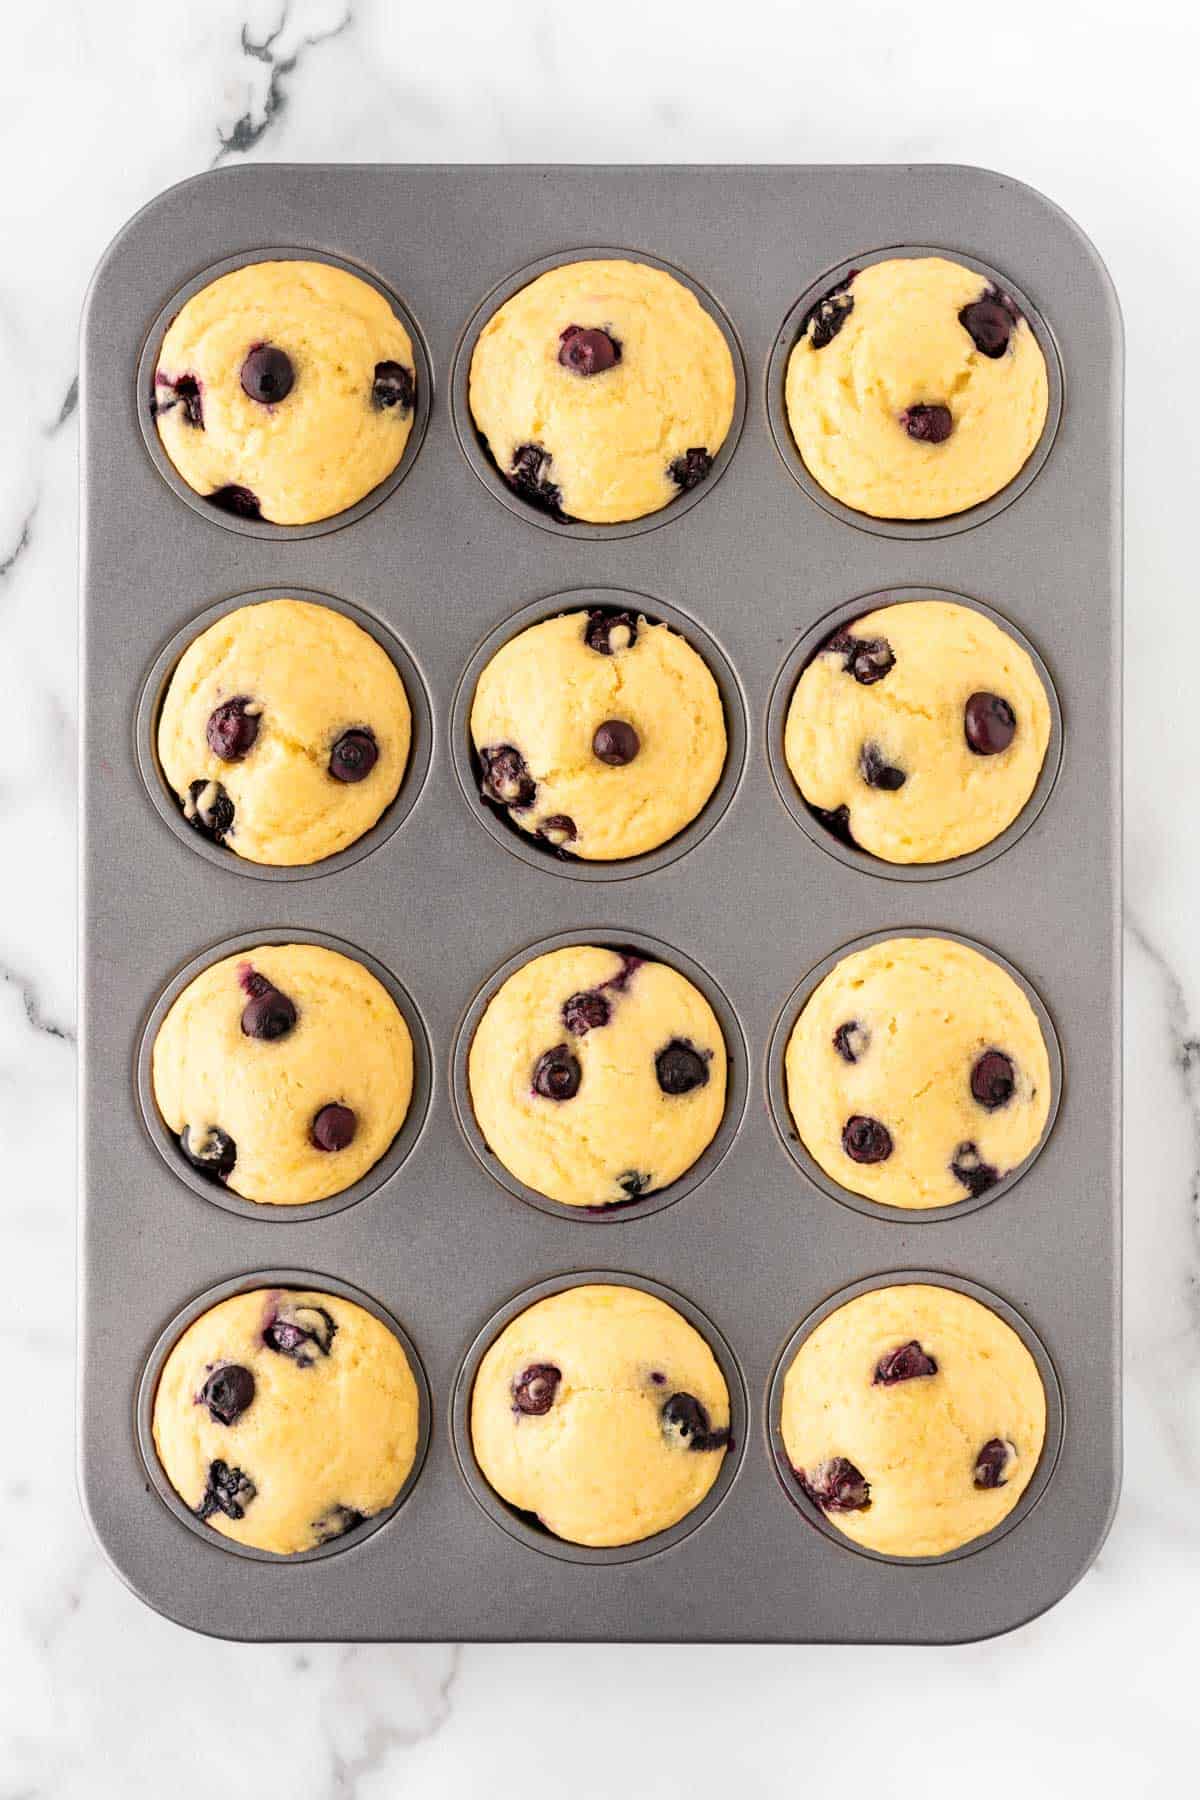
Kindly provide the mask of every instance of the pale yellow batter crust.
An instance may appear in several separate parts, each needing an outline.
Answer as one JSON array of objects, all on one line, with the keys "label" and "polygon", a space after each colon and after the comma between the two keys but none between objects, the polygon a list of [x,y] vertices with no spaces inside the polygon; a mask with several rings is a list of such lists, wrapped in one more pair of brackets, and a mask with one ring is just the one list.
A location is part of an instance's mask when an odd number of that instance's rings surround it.
[{"label": "pale yellow batter crust", "polygon": [[[802,1344],[785,1376],[780,1427],[788,1458],[813,1496],[840,1488],[843,1498],[860,1502],[866,1483],[868,1505],[822,1507],[829,1522],[857,1543],[885,1554],[909,1557],[941,1555],[990,1532],[1014,1509],[1034,1474],[1046,1436],[1046,1394],[1034,1359],[1017,1334],[988,1308],[955,1290],[927,1285],[898,1285],[861,1294],[828,1316]],[[935,1372],[901,1373],[915,1365]]]},{"label": "pale yellow batter crust", "polygon": [[[1048,1053],[1037,1018],[1023,991],[997,963],[964,944],[945,939],[897,937],[849,954],[822,980],[805,1005],[789,1039],[785,1062],[788,1103],[802,1142],[823,1170],[843,1187],[877,1202],[914,1209],[952,1205],[987,1190],[1028,1157],[1042,1138],[1052,1097]],[[995,1104],[984,1104],[972,1090],[975,1078]],[[868,1160],[855,1160],[846,1145],[867,1153]]]},{"label": "pale yellow batter crust", "polygon": [[[489,753],[502,745],[516,749],[535,788],[531,802],[508,807],[508,815],[521,829],[585,860],[611,860],[650,851],[675,836],[700,813],[720,778],[728,746],[720,692],[704,660],[676,633],[637,614],[606,622],[580,611],[534,624],[509,641],[493,657],[479,678],[471,713],[471,736],[486,770]],[[639,744],[631,761],[613,766],[595,753],[596,731],[614,718],[633,727]],[[604,649],[590,646],[588,630]]]},{"label": "pale yellow batter crust", "polygon": [[300,1553],[339,1536],[392,1504],[413,1468],[419,1433],[419,1392],[402,1345],[373,1314],[342,1298],[318,1292],[260,1289],[221,1301],[188,1327],[166,1358],[153,1403],[153,1435],[161,1464],[181,1500],[222,1537],[280,1555]]},{"label": "pale yellow batter crust", "polygon": [[[1040,440],[1049,407],[1045,356],[1024,317],[1013,317],[1006,349],[998,357],[982,353],[958,315],[988,294],[990,285],[980,274],[940,257],[891,259],[858,271],[842,297],[811,319],[789,358],[785,395],[790,428],[808,470],[826,491],[855,510],[880,518],[929,519],[953,515],[992,497],[1017,475]],[[914,408],[947,407],[952,427],[943,442],[921,441],[906,423]],[[840,312],[835,335],[820,341]]]},{"label": "pale yellow batter crust", "polygon": [[[844,805],[855,844],[874,855],[896,864],[929,863],[966,854],[997,838],[1019,815],[1037,784],[1050,738],[1050,705],[1031,657],[990,619],[970,608],[930,599],[897,604],[874,611],[842,628],[805,669],[792,696],[785,731],[785,756],[790,771],[808,805],[833,813]],[[998,696],[1016,718],[1011,742],[1000,752],[981,754],[972,749],[964,723],[968,701],[980,694]],[[883,676],[863,683],[853,671],[856,644],[869,646],[859,665],[869,676],[891,656],[894,660]],[[880,766],[894,772],[878,784]]]},{"label": "pale yellow batter crust", "polygon": [[[727,1449],[730,1414],[727,1386],[708,1344],[678,1312],[658,1298],[632,1287],[595,1285],[572,1288],[535,1303],[506,1327],[481,1359],[471,1398],[471,1433],[475,1455],[487,1480],[510,1505],[537,1515],[548,1531],[572,1543],[595,1547],[636,1543],[679,1522],[703,1500],[718,1477]],[[521,1410],[530,1395],[539,1412]]]},{"label": "pale yellow batter crust", "polygon": [[[545,272],[503,304],[483,328],[471,359],[469,399],[473,418],[502,474],[512,476],[519,451],[530,445],[541,452],[537,479],[556,490],[558,506],[567,517],[600,524],[634,520],[668,505],[682,490],[670,467],[694,449],[715,458],[732,425],[736,386],[732,356],[721,330],[690,290],[664,271],[645,264],[616,260],[571,262]],[[604,332],[619,348],[619,361],[586,376],[559,362],[563,332],[572,326]]]},{"label": "pale yellow batter crust", "polygon": [[[323,519],[354,505],[389,475],[401,459],[413,424],[413,398],[376,382],[380,364],[396,365],[416,380],[411,339],[380,292],[349,272],[324,262],[281,261],[247,265],[218,278],[186,302],[165,334],[157,365],[155,387],[156,425],[166,453],[188,486],[204,497],[234,486],[250,493],[263,520],[295,526]],[[272,345],[288,357],[295,377],[289,392],[275,404],[265,404],[244,391],[241,374],[248,352],[260,345]]]},{"label": "pale yellow batter crust", "polygon": [[[661,961],[632,961],[612,949],[577,944],[533,958],[508,978],[489,1003],[472,1040],[468,1066],[471,1101],[479,1128],[490,1150],[519,1181],[554,1200],[573,1206],[604,1206],[670,1186],[700,1157],[719,1127],[726,1099],[726,1047],[709,1001],[681,974]],[[570,1097],[554,1098],[537,1091],[538,1070],[547,1055],[569,1067]],[[682,1091],[663,1091],[674,1067],[695,1083]]]},{"label": "pale yellow batter crust", "polygon": [[[183,1154],[199,1154],[232,1192],[265,1204],[292,1206],[323,1199],[354,1185],[386,1152],[408,1113],[413,1083],[413,1048],[408,1026],[385,987],[361,964],[319,945],[261,945],[225,958],[198,974],[173,1002],[156,1036],[152,1062],[154,1095],[169,1131],[189,1136]],[[244,1025],[251,1003],[273,1006],[276,993],[294,1010],[294,1022],[275,1037],[250,1036]],[[313,1140],[315,1120],[331,1105],[353,1113],[353,1137],[343,1148],[321,1149]],[[227,1170],[221,1170],[222,1137],[233,1141],[237,1158]]]},{"label": "pale yellow batter crust", "polygon": [[[382,646],[345,615],[309,602],[283,598],[239,608],[211,625],[189,645],[171,677],[159,720],[157,742],[161,766],[182,807],[196,820],[192,786],[218,784],[233,807],[232,822],[218,840],[249,861],[277,866],[312,864],[347,848],[373,826],[396,795],[409,759],[412,720],[403,682]],[[247,702],[255,737],[247,754],[232,760],[215,752],[206,733],[214,711],[235,701]],[[331,771],[331,754],[346,732],[365,732],[373,739],[379,757],[363,780],[339,781]]]}]

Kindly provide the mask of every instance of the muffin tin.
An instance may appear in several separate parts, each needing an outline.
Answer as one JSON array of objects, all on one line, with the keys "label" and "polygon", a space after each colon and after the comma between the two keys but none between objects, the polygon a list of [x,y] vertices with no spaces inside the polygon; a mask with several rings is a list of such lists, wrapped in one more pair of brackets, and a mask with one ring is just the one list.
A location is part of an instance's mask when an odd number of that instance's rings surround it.
[{"label": "muffin tin", "polygon": [[[83,479],[80,1476],[87,1511],[113,1566],[146,1602],[193,1628],[234,1638],[959,1641],[1007,1630],[1049,1606],[1087,1569],[1107,1531],[1119,1482],[1119,694],[1121,333],[1115,298],[1095,251],[1054,205],[1001,175],[954,167],[439,168],[253,166],[208,174],[162,195],[128,225],[103,259],[86,304],[81,382]],[[901,1216],[833,1193],[794,1157],[775,1064],[804,984],[856,939],[920,929],[967,937],[1016,967],[1061,1043],[1057,1119],[1018,1182],[942,1214]],[[1055,1424],[1030,1491],[1001,1531],[934,1563],[883,1560],[807,1523],[775,1438],[774,1380],[785,1356],[830,1304],[882,1279],[944,1281],[991,1298],[1036,1350]],[[290,1283],[350,1292],[401,1324],[426,1379],[427,1453],[397,1509],[313,1559],[248,1558],[188,1520],[163,1483],[148,1434],[149,1399],[164,1349],[203,1304],[247,1286]],[[708,482],[636,527],[562,529],[499,488],[462,404],[472,334],[514,284],[599,242],[679,270],[730,336],[739,375],[739,418]],[[946,593],[990,608],[1041,656],[1058,712],[1046,773],[1016,827],[975,857],[899,873],[806,827],[780,755],[781,709],[815,628],[911,593]],[[900,528],[843,511],[808,490],[780,422],[782,367],[805,304],[848,264],[933,244],[1025,298],[1051,367],[1053,417],[1031,467],[996,501],[953,520]],[[181,493],[147,426],[148,375],[164,325],[186,293],[236,263],[285,254],[342,260],[398,300],[418,353],[419,418],[397,474],[348,514],[295,530],[232,519]],[[312,1208],[258,1208],[188,1181],[145,1091],[140,1048],[173,983],[233,945],[295,937],[349,947],[398,990],[417,1048],[418,1086],[402,1142],[354,1191]],[[579,1215],[517,1194],[477,1139],[462,1086],[461,1052],[480,1001],[515,960],[570,940],[655,945],[717,1000],[732,1063],[727,1119],[703,1165],[649,1203]],[[598,1271],[659,1290],[709,1331],[735,1400],[736,1445],[708,1502],[680,1527],[621,1554],[579,1551],[542,1536],[482,1487],[462,1427],[473,1362],[516,1304]],[[163,683],[186,641],[228,605],[278,593],[340,604],[398,655],[414,711],[414,763],[394,807],[359,845],[312,869],[265,870],[206,844],[180,824],[153,760],[153,722]],[[631,599],[710,655],[730,723],[730,767],[700,820],[664,851],[595,873],[524,842],[474,799],[464,710],[484,650],[545,612]]]}]

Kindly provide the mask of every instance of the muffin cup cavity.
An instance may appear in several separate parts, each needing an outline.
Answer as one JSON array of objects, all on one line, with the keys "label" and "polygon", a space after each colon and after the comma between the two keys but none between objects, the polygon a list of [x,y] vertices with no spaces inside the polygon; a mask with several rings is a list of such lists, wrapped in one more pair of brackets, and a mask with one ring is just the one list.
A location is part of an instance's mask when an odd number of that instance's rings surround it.
[{"label": "muffin cup cavity", "polygon": [[[850,1554],[907,1569],[952,1563],[984,1551],[1016,1528],[1038,1503],[1048,1488],[1061,1452],[1065,1428],[1063,1396],[1054,1363],[1040,1336],[1020,1313],[988,1288],[951,1273],[925,1269],[902,1269],[864,1278],[829,1296],[801,1322],[784,1345],[775,1364],[767,1396],[766,1430],[772,1461],[783,1490],[805,1520],[835,1546]],[[802,1490],[788,1456],[781,1430],[783,1391],[787,1373],[802,1344],[826,1318],[863,1293],[913,1283],[957,1291],[987,1307],[1015,1332],[1034,1359],[1046,1396],[1046,1430],[1042,1451],[1032,1477],[1015,1507],[992,1531],[937,1556],[901,1556],[860,1545],[840,1531]]]},{"label": "muffin cup cavity", "polygon": [[[949,247],[896,245],[857,254],[826,270],[807,287],[786,316],[775,339],[768,362],[766,404],[771,431],[782,460],[802,490],[825,511],[845,523],[874,535],[905,540],[935,539],[957,535],[997,516],[1026,490],[1046,462],[1054,442],[1063,411],[1063,371],[1053,333],[1032,301],[1011,279],[974,256]],[[1047,369],[1048,409],[1042,435],[1024,465],[1006,486],[986,500],[959,513],[929,520],[879,519],[846,505],[827,491],[808,470],[793,435],[786,408],[785,384],[788,361],[811,307],[853,272],[887,260],[942,257],[979,273],[982,284],[997,287],[1018,303],[1043,353]]]},{"label": "muffin cup cavity", "polygon": [[[134,1077],[142,1118],[152,1142],[172,1172],[204,1200],[243,1217],[273,1224],[287,1224],[330,1217],[366,1198],[395,1175],[410,1155],[424,1129],[432,1095],[433,1069],[429,1036],[422,1016],[412,996],[387,967],[365,951],[330,934],[314,930],[269,928],[237,934],[198,954],[173,976],[152,1006],[138,1041]],[[410,1032],[413,1054],[413,1089],[407,1114],[391,1145],[355,1184],[325,1199],[291,1206],[259,1202],[245,1198],[195,1170],[183,1156],[178,1141],[161,1116],[154,1093],[152,1063],[154,1044],[160,1027],[176,998],[203,970],[229,956],[256,946],[294,944],[318,945],[359,963],[380,982],[397,1006]]]},{"label": "muffin cup cavity", "polygon": [[[553,1216],[585,1224],[618,1223],[644,1218],[674,1204],[705,1181],[723,1159],[740,1129],[748,1092],[748,1049],[741,1023],[725,993],[706,971],[684,954],[644,933],[582,926],[528,945],[508,958],[479,989],[460,1022],[455,1036],[450,1087],[457,1121],[466,1141],[485,1170],[513,1196]],[[725,1109],[716,1133],[697,1160],[673,1183],[639,1198],[594,1207],[563,1204],[520,1182],[489,1148],[476,1119],[470,1093],[468,1059],[476,1029],[492,998],[511,975],[536,957],[578,944],[632,951],[646,960],[661,962],[677,970],[698,989],[713,1009],[725,1041],[727,1062]]]},{"label": "muffin cup cavity", "polygon": [[[462,793],[473,815],[496,842],[533,868],[572,879],[587,881],[622,881],[661,869],[693,849],[718,825],[738,790],[745,769],[748,733],[746,701],[731,662],[707,630],[673,605],[633,591],[607,588],[583,588],[554,594],[521,609],[497,627],[478,645],[457,685],[452,704],[450,726],[453,763]],[[481,797],[482,769],[471,739],[470,717],[477,684],[488,663],[505,644],[536,623],[580,611],[630,612],[644,616],[650,624],[664,624],[686,641],[704,660],[718,687],[724,712],[727,741],[726,760],[716,786],[698,815],[665,843],[640,854],[610,861],[591,861],[561,853],[522,830],[501,808]]]},{"label": "muffin cup cavity", "polygon": [[[354,1550],[389,1522],[409,1498],[421,1474],[430,1441],[433,1405],[425,1372],[414,1342],[390,1311],[368,1294],[337,1278],[294,1268],[253,1271],[223,1282],[203,1292],[178,1311],[160,1333],[143,1368],[135,1399],[135,1424],[138,1446],[147,1475],[162,1502],[187,1529],[209,1546],[255,1561],[278,1565],[307,1564]],[[208,1528],[186,1505],[172,1485],[158,1457],[153,1434],[153,1411],[159,1379],[170,1352],[188,1327],[203,1314],[221,1302],[260,1287],[324,1292],[357,1305],[378,1319],[396,1337],[406,1355],[417,1390],[419,1408],[417,1444],[412,1466],[393,1502],[342,1537],[294,1554],[280,1554],[240,1543]]]},{"label": "muffin cup cavity", "polygon": [[[245,251],[210,265],[177,290],[163,307],[151,325],[140,356],[136,374],[135,411],[148,454],[167,485],[200,516],[227,531],[259,539],[291,540],[321,536],[356,522],[388,498],[408,474],[419,453],[431,413],[433,378],[432,363],[422,330],[398,294],[379,277],[355,263],[320,249],[289,247]],[[187,301],[220,277],[251,264],[283,261],[323,262],[346,272],[382,294],[406,331],[413,346],[416,386],[412,427],[403,453],[395,468],[357,503],[324,519],[297,525],[279,525],[266,520],[240,517],[216,505],[190,487],[177,470],[163,447],[150,407],[158,358],[167,329]]]},{"label": "muffin cup cavity", "polygon": [[[701,1526],[723,1501],[738,1474],[746,1445],[749,1417],[747,1390],[741,1367],[727,1340],[706,1315],[673,1289],[635,1274],[603,1269],[572,1272],[547,1279],[519,1293],[492,1315],[471,1343],[457,1375],[451,1402],[451,1435],[459,1471],[471,1495],[486,1514],[513,1538],[531,1549],[561,1561],[602,1566],[637,1562],[671,1549]],[[541,1300],[573,1288],[595,1284],[631,1287],[651,1295],[675,1309],[705,1339],[720,1369],[729,1394],[731,1440],[715,1482],[697,1506],[674,1525],[643,1540],[626,1545],[592,1548],[559,1538],[526,1513],[510,1505],[490,1486],[476,1459],[472,1440],[470,1414],[474,1382],[483,1358],[494,1341],[512,1320]]]},{"label": "muffin cup cavity", "polygon": [[[963,1218],[1005,1196],[1034,1164],[1053,1132],[1063,1091],[1064,1069],[1061,1047],[1054,1023],[1039,994],[1020,970],[992,948],[955,930],[918,926],[898,926],[866,934],[837,948],[813,967],[789,997],[773,1029],[769,1044],[766,1076],[769,1107],[783,1145],[803,1175],[826,1195],[868,1218],[912,1226]],[[820,1166],[801,1139],[788,1104],[785,1057],[792,1031],[808,1000],[824,978],[849,954],[897,938],[939,938],[967,946],[1000,967],[1022,991],[1035,1014],[1046,1048],[1050,1070],[1051,1095],[1045,1124],[1037,1145],[1022,1161],[984,1192],[941,1207],[909,1208],[878,1202],[841,1186]]]},{"label": "muffin cup cavity", "polygon": [[[802,635],[786,659],[772,687],[767,714],[767,758],[780,799],[794,820],[818,848],[849,867],[869,875],[901,882],[932,882],[970,873],[983,867],[1013,847],[1038,820],[1056,784],[1063,760],[1064,726],[1062,710],[1054,680],[1036,647],[1006,616],[981,601],[936,585],[895,587],[862,595],[835,607]],[[784,746],[788,712],[800,676],[837,629],[885,607],[926,599],[957,605],[981,614],[1002,630],[1028,654],[1043,685],[1050,708],[1051,728],[1045,756],[1036,785],[1018,816],[991,841],[959,857],[925,863],[896,864],[836,837],[815,814],[803,797],[786,760]]]},{"label": "muffin cup cavity", "polygon": [[[153,807],[177,838],[192,852],[224,871],[268,881],[295,881],[333,874],[350,867],[380,847],[403,825],[420,798],[430,768],[434,731],[432,708],[426,683],[411,655],[390,628],[349,602],[307,588],[277,586],[238,594],[207,607],[172,636],[155,659],[142,686],[134,720],[134,749],[137,765]],[[271,865],[252,861],[202,835],[188,824],[177,796],[166,779],[159,760],[157,741],[162,709],[174,670],[191,643],[219,619],[245,607],[284,598],[306,602],[343,615],[374,639],[386,653],[404,683],[411,716],[411,737],[408,760],[398,791],[374,825],[342,850],[311,864]]]},{"label": "muffin cup cavity", "polygon": [[[452,417],[462,453],[481,482],[510,512],[545,531],[564,537],[596,541],[639,535],[682,517],[715,487],[733,458],[745,419],[747,388],[745,361],[733,324],[712,294],[695,278],[662,258],[640,250],[608,246],[578,248],[543,257],[514,272],[486,294],[470,317],[456,348],[450,383]],[[502,475],[475,424],[469,401],[470,366],[476,344],[485,326],[502,304],[546,272],[566,264],[589,260],[616,260],[642,263],[661,270],[689,289],[722,332],[733,362],[736,384],[733,416],[729,430],[705,479],[655,512],[634,520],[608,524],[556,519],[520,498]]]}]

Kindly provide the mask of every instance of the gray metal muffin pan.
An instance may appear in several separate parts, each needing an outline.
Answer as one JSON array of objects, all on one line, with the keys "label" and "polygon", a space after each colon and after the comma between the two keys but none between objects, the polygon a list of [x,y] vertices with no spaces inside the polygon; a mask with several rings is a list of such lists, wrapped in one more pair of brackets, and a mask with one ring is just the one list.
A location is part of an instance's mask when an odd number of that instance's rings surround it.
[{"label": "gray metal muffin pan", "polygon": [[[81,391],[83,484],[80,1483],[89,1518],[115,1569],[147,1603],[197,1630],[243,1639],[497,1639],[963,1641],[1011,1629],[1065,1594],[1098,1552],[1119,1486],[1119,1019],[1121,327],[1113,290],[1093,248],[1057,207],[1004,176],[958,167],[589,168],[255,166],[200,176],[157,199],[125,228],[103,260],[85,306]],[[1044,1005],[1064,1054],[1057,1121],[1023,1177],[983,1203],[934,1217],[840,1204],[789,1155],[772,1108],[773,1036],[808,976],[856,938],[921,928],[961,934],[1012,963]],[[769,1394],[786,1348],[833,1296],[912,1271],[991,1293],[1037,1344],[1061,1425],[1011,1526],[954,1558],[907,1563],[869,1556],[808,1524],[776,1468]],[[817,623],[906,590],[961,595],[992,609],[1038,651],[1058,699],[1061,763],[995,854],[905,874],[843,857],[809,833],[791,805],[771,700]],[[429,1451],[399,1510],[316,1559],[247,1558],[183,1519],[164,1493],[146,1432],[156,1355],[212,1290],[276,1281],[356,1290],[402,1325],[429,1380]],[[399,985],[416,1042],[429,1044],[428,1099],[397,1160],[365,1179],[357,1204],[231,1210],[191,1184],[139,1098],[138,1057],[147,1021],[181,970],[232,943],[307,936],[356,949]],[[482,313],[523,272],[613,244],[680,270],[732,338],[746,409],[713,478],[639,530],[563,531],[499,490],[461,407],[464,358]],[[223,266],[280,253],[341,258],[399,300],[412,324],[426,427],[385,489],[320,527],[284,530],[231,519],[181,495],[145,429],[146,370],[176,298]],[[565,939],[656,943],[719,999],[731,1060],[731,1111],[712,1165],[651,1205],[578,1218],[518,1196],[461,1124],[460,1034],[473,1003],[515,957]],[[817,502],[779,431],[781,373],[803,298],[878,252],[935,244],[1027,298],[1062,396],[1057,428],[1012,491],[956,520],[902,530]],[[747,1422],[709,1507],[628,1559],[547,1546],[479,1489],[461,1429],[471,1357],[513,1301],[597,1269],[667,1289],[708,1323]],[[273,876],[180,830],[154,767],[151,726],[164,675],[210,608],[275,592],[330,598],[402,654],[415,715],[425,694],[428,755],[368,841],[323,866]],[[471,799],[462,684],[483,642],[589,590],[621,590],[714,655],[740,765],[678,843],[588,886],[578,866],[531,850]]]}]

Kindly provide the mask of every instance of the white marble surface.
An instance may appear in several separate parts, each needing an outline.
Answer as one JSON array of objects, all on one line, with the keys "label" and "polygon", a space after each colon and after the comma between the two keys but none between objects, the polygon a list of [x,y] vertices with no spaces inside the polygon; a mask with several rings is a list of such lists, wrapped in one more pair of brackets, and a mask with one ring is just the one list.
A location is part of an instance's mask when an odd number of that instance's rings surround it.
[{"label": "white marble surface", "polygon": [[[1200,954],[1193,925],[1200,861],[1195,815],[1195,336],[1200,309],[1193,73],[1200,42],[1193,9],[1046,0],[1036,11],[947,0],[900,8],[858,0],[820,6],[639,4],[405,6],[376,1],[245,0],[60,0],[0,12],[0,217],[0,833],[0,1136],[8,1300],[1,1318],[3,1430],[0,1458],[0,1795],[63,1797],[270,1791],[322,1796],[685,1795],[741,1791],[958,1795],[1016,1783],[1028,1797],[1195,1791],[1195,1623],[1200,1611]],[[1127,1481],[1118,1523],[1094,1570],[1060,1607],[1009,1639],[956,1651],[236,1647],[192,1637],[142,1609],[109,1572],[85,1529],[73,1486],[73,995],[77,317],[86,277],[117,226],[158,189],[215,161],[238,157],[307,160],[960,160],[998,166],[1048,191],[1082,222],[1110,263],[1123,300],[1129,337],[1128,488]]]}]

